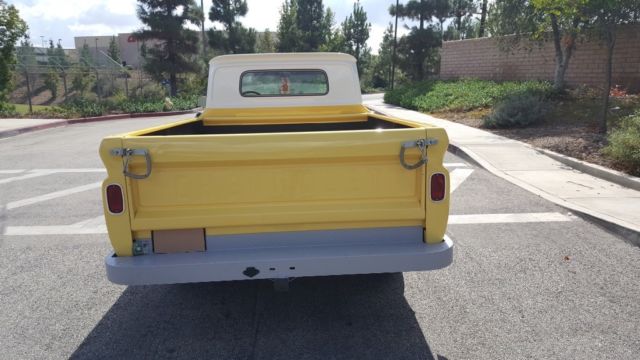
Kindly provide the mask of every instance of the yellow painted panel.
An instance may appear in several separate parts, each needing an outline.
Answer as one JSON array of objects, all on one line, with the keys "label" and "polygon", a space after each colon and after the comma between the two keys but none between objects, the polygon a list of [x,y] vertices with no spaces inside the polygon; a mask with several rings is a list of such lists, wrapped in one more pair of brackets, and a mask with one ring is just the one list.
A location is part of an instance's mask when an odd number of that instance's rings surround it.
[{"label": "yellow painted panel", "polygon": [[[135,238],[148,238],[151,230],[195,228],[206,228],[209,235],[285,231],[406,226],[424,226],[426,243],[442,242],[446,229],[449,207],[449,196],[439,203],[431,201],[428,187],[430,176],[439,172],[445,174],[449,186],[448,173],[441,162],[448,145],[446,132],[440,128],[370,113],[360,105],[346,107],[246,109],[207,110],[201,119],[192,119],[105,139],[99,151],[108,172],[106,183],[115,182],[127,184],[127,203],[125,216],[112,216],[105,211],[110,238],[118,256],[131,256],[132,231]],[[216,123],[246,124],[299,122],[304,115],[304,122],[359,121],[369,116],[409,126],[405,129],[281,133],[160,136],[140,136],[148,133],[203,119]],[[150,150],[154,170],[149,178],[142,180],[124,179],[122,172],[122,159],[108,154],[110,148],[124,147]],[[401,143],[425,137],[438,139],[438,144],[428,147],[429,164],[417,170],[406,170],[399,163],[398,155]],[[145,171],[143,157],[134,157],[129,169],[140,174]],[[418,161],[419,151],[412,149],[407,152],[407,163]]]}]

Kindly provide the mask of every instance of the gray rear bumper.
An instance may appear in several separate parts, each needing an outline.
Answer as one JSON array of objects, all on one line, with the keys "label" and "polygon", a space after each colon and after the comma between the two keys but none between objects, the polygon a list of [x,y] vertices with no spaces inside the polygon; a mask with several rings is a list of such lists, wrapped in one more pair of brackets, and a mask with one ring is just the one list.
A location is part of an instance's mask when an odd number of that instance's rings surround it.
[{"label": "gray rear bumper", "polygon": [[118,257],[112,254],[106,258],[106,269],[109,280],[117,284],[132,285],[162,284],[237,280],[356,274],[398,272],[433,270],[443,268],[452,263],[453,255],[453,242],[446,236],[442,243],[429,245],[419,241],[400,241],[396,240],[371,243],[356,242],[317,244],[309,246],[243,247],[215,250],[208,246],[208,252],[146,255],[129,257]]}]

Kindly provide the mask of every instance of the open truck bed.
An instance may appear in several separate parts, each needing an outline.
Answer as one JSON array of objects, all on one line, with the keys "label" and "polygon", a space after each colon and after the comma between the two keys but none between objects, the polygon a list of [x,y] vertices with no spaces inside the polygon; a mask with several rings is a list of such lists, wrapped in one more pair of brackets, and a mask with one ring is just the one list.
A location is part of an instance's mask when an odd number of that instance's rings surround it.
[{"label": "open truck bed", "polygon": [[[448,173],[441,163],[449,142],[443,129],[374,114],[361,105],[336,105],[254,108],[208,108],[198,118],[104,139],[99,152],[109,174],[104,184],[107,225],[114,251],[106,260],[108,277],[114,282],[124,284],[146,284],[247,279],[426,270],[447,266],[452,260],[452,243],[444,237],[448,214]],[[121,211],[115,214],[109,203],[111,184],[121,188],[123,203]]]}]

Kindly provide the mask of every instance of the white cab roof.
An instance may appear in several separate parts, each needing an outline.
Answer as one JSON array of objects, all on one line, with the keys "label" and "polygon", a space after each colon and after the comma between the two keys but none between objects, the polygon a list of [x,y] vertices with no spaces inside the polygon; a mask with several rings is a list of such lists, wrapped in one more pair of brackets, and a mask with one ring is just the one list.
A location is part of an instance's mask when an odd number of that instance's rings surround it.
[{"label": "white cab roof", "polygon": [[[361,104],[362,100],[355,58],[348,54],[336,53],[276,53],[272,54],[246,54],[217,56],[210,61],[206,108],[248,108],[271,107],[347,105]],[[280,69],[286,70],[305,69],[320,69],[326,73],[329,83],[329,91],[326,95],[308,96],[247,97],[240,94],[240,77],[245,71],[256,70],[277,70]]]}]

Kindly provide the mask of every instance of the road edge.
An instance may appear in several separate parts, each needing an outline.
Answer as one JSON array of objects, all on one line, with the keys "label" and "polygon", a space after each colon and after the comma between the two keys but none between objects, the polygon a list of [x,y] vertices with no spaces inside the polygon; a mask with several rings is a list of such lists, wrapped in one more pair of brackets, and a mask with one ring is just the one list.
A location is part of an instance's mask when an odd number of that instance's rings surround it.
[{"label": "road edge", "polygon": [[110,115],[70,119],[61,119],[57,121],[54,120],[50,123],[31,126],[3,131],[0,131],[0,139],[7,138],[31,132],[65,126],[84,123],[105,121],[140,118],[145,117],[157,117],[179,115],[198,112],[198,109],[193,109],[189,110],[167,112],[135,113]]}]

